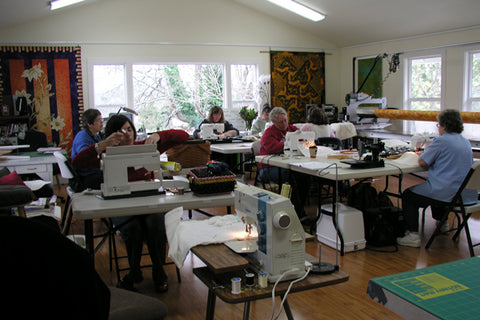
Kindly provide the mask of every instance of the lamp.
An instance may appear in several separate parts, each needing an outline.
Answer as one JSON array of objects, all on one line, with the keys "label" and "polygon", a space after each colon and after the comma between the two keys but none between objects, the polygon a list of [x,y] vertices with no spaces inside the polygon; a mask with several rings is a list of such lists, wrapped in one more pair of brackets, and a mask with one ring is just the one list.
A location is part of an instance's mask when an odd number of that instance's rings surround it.
[{"label": "lamp", "polygon": [[85,1],[83,0],[53,0],[51,1],[50,2],[50,10],[54,10],[58,9],[75,4],[81,2]]},{"label": "lamp", "polygon": [[135,110],[125,107],[120,107],[118,111],[117,112],[118,115],[122,109],[123,110],[129,113],[131,113],[135,115],[139,115],[138,114]]},{"label": "lamp", "polygon": [[293,0],[266,0],[284,8],[288,10],[304,17],[315,22],[321,21],[321,20],[325,19],[325,15],[324,15]]}]

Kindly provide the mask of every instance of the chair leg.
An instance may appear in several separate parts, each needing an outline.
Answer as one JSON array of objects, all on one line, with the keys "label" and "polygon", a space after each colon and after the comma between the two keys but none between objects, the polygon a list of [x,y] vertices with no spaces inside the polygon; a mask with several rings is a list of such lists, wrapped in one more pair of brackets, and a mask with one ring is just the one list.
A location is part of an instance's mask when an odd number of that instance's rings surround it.
[{"label": "chair leg", "polygon": [[66,206],[67,210],[65,212],[65,219],[62,228],[62,234],[64,235],[68,235],[73,213],[72,210],[72,205],[70,197],[68,197],[66,202]]},{"label": "chair leg", "polygon": [[440,228],[445,222],[448,219],[449,211],[437,224],[435,229],[432,235],[426,245],[425,248],[428,249],[431,245],[434,239],[437,235],[441,234]]}]

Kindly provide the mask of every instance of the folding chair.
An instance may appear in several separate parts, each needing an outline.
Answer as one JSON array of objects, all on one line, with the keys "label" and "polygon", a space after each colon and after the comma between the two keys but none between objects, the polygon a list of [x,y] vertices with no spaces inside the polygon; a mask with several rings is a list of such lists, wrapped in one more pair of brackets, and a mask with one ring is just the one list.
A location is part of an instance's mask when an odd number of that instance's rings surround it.
[{"label": "folding chair", "polygon": [[447,213],[442,218],[437,225],[426,246],[427,250],[430,247],[435,237],[443,232],[440,231],[441,226],[447,221],[449,213],[454,212],[457,216],[460,215],[461,221],[457,227],[449,231],[457,230],[453,237],[453,241],[457,239],[462,229],[464,229],[471,257],[475,256],[473,248],[476,246],[480,245],[480,243],[473,244],[472,241],[468,224],[468,220],[472,214],[480,210],[480,201],[477,200],[473,203],[464,203],[462,196],[462,192],[465,190],[480,190],[480,161],[476,160],[473,164],[460,187],[450,203],[443,203],[448,209]]}]

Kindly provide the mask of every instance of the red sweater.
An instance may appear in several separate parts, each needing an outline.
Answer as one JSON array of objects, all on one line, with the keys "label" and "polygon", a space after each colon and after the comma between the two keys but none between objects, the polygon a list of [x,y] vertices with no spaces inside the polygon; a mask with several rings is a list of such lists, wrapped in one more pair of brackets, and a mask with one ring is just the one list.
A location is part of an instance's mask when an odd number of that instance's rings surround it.
[{"label": "red sweater", "polygon": [[[160,154],[172,147],[185,143],[189,137],[188,133],[182,130],[171,129],[171,130],[160,131],[156,132],[160,135],[160,141],[157,145],[157,149],[160,153]],[[95,149],[95,145],[91,145],[77,154],[72,160],[73,167],[80,169],[100,168],[100,157],[98,157]],[[136,170],[132,168],[128,168],[128,181],[149,180],[150,178],[150,172],[144,168]],[[145,144],[145,140],[141,141],[135,141],[135,145]]]},{"label": "red sweater", "polygon": [[[286,132],[294,132],[300,129],[293,125],[288,125],[287,130],[283,132],[273,125],[266,129],[261,139],[261,144],[260,155],[283,154],[285,138]],[[271,166],[259,163],[260,170]]]}]

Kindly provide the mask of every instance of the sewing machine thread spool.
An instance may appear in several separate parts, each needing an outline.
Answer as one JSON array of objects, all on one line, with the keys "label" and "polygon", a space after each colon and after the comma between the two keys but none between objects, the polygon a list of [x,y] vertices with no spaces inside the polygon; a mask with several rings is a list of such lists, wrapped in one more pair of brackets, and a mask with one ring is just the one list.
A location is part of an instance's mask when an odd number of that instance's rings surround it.
[{"label": "sewing machine thread spool", "polygon": [[265,272],[259,272],[258,275],[258,284],[260,288],[266,288],[268,285],[268,280],[267,273]]},{"label": "sewing machine thread spool", "polygon": [[231,293],[234,294],[240,294],[241,292],[241,278],[239,277],[235,277],[231,279],[232,284],[232,288]]},{"label": "sewing machine thread spool", "polygon": [[254,282],[255,274],[251,273],[247,273],[246,276],[246,286],[250,287],[254,285]]}]

